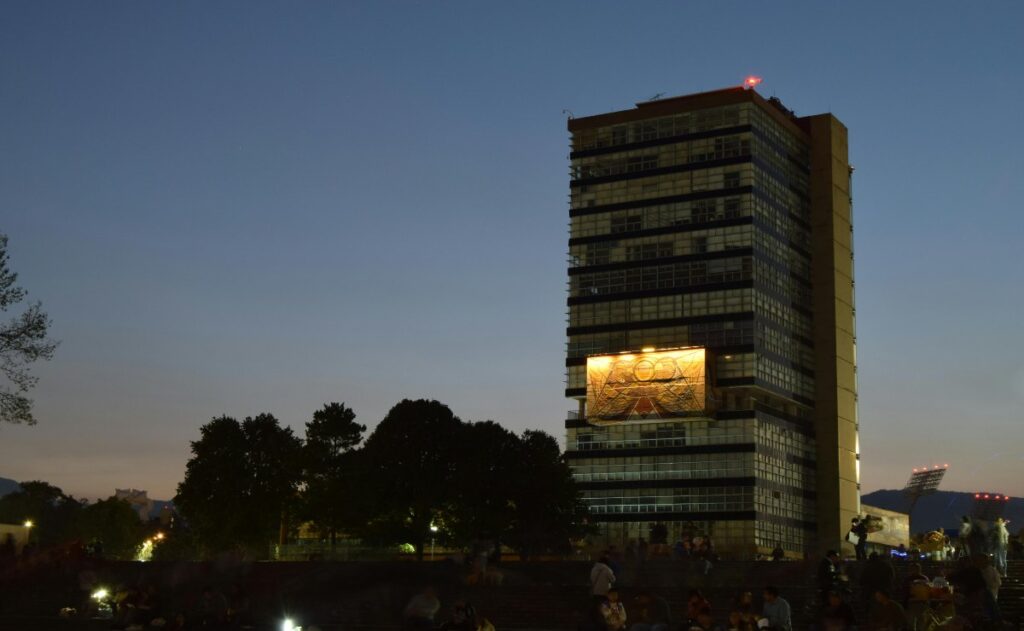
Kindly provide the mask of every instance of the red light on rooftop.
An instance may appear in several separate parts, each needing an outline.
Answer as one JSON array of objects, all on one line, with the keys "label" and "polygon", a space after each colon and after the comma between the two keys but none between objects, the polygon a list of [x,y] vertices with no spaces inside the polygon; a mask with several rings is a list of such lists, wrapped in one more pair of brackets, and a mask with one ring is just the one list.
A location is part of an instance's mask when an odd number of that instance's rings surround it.
[{"label": "red light on rooftop", "polygon": [[755,87],[762,82],[762,78],[752,75],[745,79],[743,84],[746,89],[750,89]]},{"label": "red light on rooftop", "polygon": [[990,499],[990,495],[989,494],[985,494],[984,497],[984,499]]},{"label": "red light on rooftop", "polygon": [[950,467],[949,466],[949,464],[944,464],[943,466],[946,468]]},{"label": "red light on rooftop", "polygon": [[912,470],[913,472],[917,472],[917,468],[913,468]]},{"label": "red light on rooftop", "polygon": [[980,498],[980,494],[976,493],[975,493],[974,497],[977,499]]}]

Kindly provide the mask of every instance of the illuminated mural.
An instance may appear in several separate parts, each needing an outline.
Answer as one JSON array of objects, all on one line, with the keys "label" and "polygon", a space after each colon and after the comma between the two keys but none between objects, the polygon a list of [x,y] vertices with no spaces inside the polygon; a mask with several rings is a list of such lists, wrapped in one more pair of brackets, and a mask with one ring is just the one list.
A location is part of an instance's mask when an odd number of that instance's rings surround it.
[{"label": "illuminated mural", "polygon": [[661,420],[701,416],[705,415],[705,350],[701,348],[587,357],[587,420],[592,423],[607,423],[649,420]]}]

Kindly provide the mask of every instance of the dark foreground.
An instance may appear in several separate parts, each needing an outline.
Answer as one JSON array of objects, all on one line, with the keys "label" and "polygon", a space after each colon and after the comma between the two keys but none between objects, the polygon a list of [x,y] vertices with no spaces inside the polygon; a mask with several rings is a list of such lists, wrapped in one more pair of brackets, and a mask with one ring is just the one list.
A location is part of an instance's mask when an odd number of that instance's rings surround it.
[{"label": "dark foreground", "polygon": [[[324,631],[339,629],[371,631],[402,628],[402,610],[411,597],[428,584],[436,588],[442,605],[441,620],[456,599],[466,599],[499,630],[575,630],[583,620],[589,603],[589,562],[505,563],[489,575],[485,585],[471,577],[463,567],[447,562],[305,562],[283,563],[225,561],[221,562],[140,563],[81,560],[0,570],[0,630],[111,629],[111,620],[89,620],[90,593],[101,586],[111,591],[129,586],[154,587],[161,610],[171,617],[178,611],[191,621],[206,587],[248,604],[247,618],[255,629],[280,629],[283,618],[290,617],[307,629],[314,625]],[[814,620],[816,562],[718,561],[707,575],[697,562],[657,560],[622,568],[618,583],[628,612],[633,596],[643,588],[665,598],[679,621],[685,618],[687,591],[700,588],[711,602],[717,623],[724,624],[738,592],[753,591],[759,608],[762,587],[775,584],[792,607],[794,628],[807,629]],[[1005,616],[1018,626],[1024,609],[1024,561],[1011,561],[1010,576],[999,596]],[[849,600],[863,617],[856,580],[861,566],[850,562],[847,569],[852,579]],[[942,563],[925,563],[924,573],[932,577],[951,567]],[[62,607],[75,607],[79,613],[71,620],[57,617]],[[897,562],[897,585],[901,585],[906,565]]]}]

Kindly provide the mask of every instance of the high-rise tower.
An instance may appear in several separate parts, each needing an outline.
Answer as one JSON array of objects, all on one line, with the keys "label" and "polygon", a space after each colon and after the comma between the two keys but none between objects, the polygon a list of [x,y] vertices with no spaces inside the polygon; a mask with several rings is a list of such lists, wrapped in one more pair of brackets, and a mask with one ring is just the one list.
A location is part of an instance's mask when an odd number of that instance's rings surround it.
[{"label": "high-rise tower", "polygon": [[604,541],[617,544],[666,532],[669,544],[688,534],[711,536],[721,552],[745,555],[768,552],[780,544],[791,555],[837,545],[859,507],[851,200],[846,128],[830,114],[798,118],[776,99],[764,99],[752,89],[734,88],[641,103],[633,109],[568,120],[572,149],[569,321],[566,394],[580,403],[567,421],[567,454]]}]

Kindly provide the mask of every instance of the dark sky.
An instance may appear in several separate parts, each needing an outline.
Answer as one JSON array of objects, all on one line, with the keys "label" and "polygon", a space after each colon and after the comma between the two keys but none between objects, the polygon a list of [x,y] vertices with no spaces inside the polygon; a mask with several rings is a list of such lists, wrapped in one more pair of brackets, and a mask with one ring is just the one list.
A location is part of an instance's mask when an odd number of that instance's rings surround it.
[{"label": "dark sky", "polygon": [[34,299],[43,300],[62,344],[54,361],[37,368],[36,427],[0,427],[0,477],[41,479],[91,498],[133,485],[161,499],[172,496],[199,426],[215,415],[245,416],[268,410],[297,430],[324,401],[345,401],[371,427],[401,398],[439,398],[466,420],[498,420],[513,429],[541,428],[563,438],[563,395],[568,173],[565,109],[578,116],[627,107],[660,93],[682,94],[739,84],[750,72],[765,77],[759,92],[778,96],[800,115],[831,111],[849,127],[854,186],[863,490],[902,486],[912,465],[951,464],[945,488],[1024,494],[1022,292],[1024,89],[1024,4],[1017,2],[422,2],[6,2],[0,5],[0,229],[9,235],[12,264]]}]

